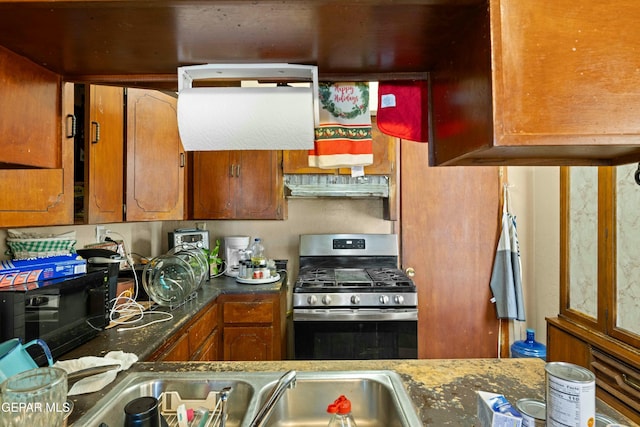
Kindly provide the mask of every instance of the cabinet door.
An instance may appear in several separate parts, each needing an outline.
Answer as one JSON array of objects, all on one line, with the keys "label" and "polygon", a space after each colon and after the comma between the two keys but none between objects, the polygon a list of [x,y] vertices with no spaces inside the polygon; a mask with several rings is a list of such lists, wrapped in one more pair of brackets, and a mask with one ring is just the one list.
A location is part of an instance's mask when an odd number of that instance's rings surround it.
[{"label": "cabinet door", "polygon": [[91,85],[86,100],[85,127],[85,151],[86,155],[85,166],[85,204],[86,222],[91,223],[119,222],[123,220],[124,160],[124,89],[117,87]]},{"label": "cabinet door", "polygon": [[263,360],[274,360],[274,344],[273,346],[274,334],[272,326],[249,326],[245,327],[233,326],[233,327],[224,327],[223,338],[224,361]]},{"label": "cabinet door", "polygon": [[[403,268],[412,268],[416,271],[413,279],[418,290],[419,314],[418,327],[419,339],[418,358],[472,358],[497,356],[499,325],[494,306],[490,301],[492,295],[489,286],[499,229],[500,207],[500,188],[499,171],[497,167],[445,168],[428,167],[428,145],[401,141],[401,166],[403,175],[412,178],[403,180],[401,187],[402,256]],[[455,344],[451,343],[452,331],[455,331]],[[424,203],[435,199],[439,203]]]},{"label": "cabinet door", "polygon": [[218,329],[215,329],[206,339],[203,344],[201,348],[197,353],[193,355],[192,359],[198,361],[215,361],[219,360],[219,336]]},{"label": "cabinet door", "polygon": [[183,334],[175,343],[175,344],[160,357],[159,360],[166,361],[188,361],[190,358],[189,349],[188,334]]},{"label": "cabinet door", "polygon": [[194,153],[193,176],[193,215],[195,219],[282,219],[286,217],[281,163],[282,159],[282,152],[276,151],[252,150],[248,151],[214,151]]},{"label": "cabinet door", "polygon": [[612,185],[615,196],[615,212],[612,221],[615,225],[615,247],[610,251],[615,253],[614,267],[615,271],[611,292],[607,299],[609,305],[606,312],[611,313],[611,326],[608,331],[612,336],[636,348],[640,348],[640,287],[637,280],[640,275],[640,266],[637,261],[640,257],[640,245],[638,245],[638,238],[640,231],[640,225],[637,220],[640,203],[640,187],[636,182],[635,178],[638,168],[637,164],[619,166],[615,168],[615,177],[612,181]]},{"label": "cabinet door", "polygon": [[562,229],[571,230],[571,233],[563,233],[561,247],[561,257],[564,261],[565,268],[561,276],[566,285],[567,292],[561,292],[561,310],[564,315],[577,319],[594,327],[604,318],[598,315],[598,294],[599,254],[599,229],[604,218],[600,216],[599,203],[599,169],[592,167],[572,167],[562,169],[562,191],[568,195],[563,199],[562,210],[567,213],[562,216]]},{"label": "cabinet door", "polygon": [[228,219],[234,217],[234,190],[232,176],[236,172],[231,170],[233,151],[204,151],[194,153],[193,172],[193,215],[195,219]]},{"label": "cabinet door", "polygon": [[[0,181],[4,187],[0,194],[0,223],[4,227],[73,224],[73,136],[68,135],[67,115],[73,115],[73,84],[62,84],[59,76],[9,51],[0,47],[0,151],[0,164],[31,164],[38,167],[0,167]],[[25,150],[32,153],[29,160],[15,150]],[[34,140],[38,144],[35,150],[28,148]],[[36,160],[44,154],[42,161]]]},{"label": "cabinet door", "polygon": [[175,98],[158,91],[138,89],[127,89],[127,158],[126,221],[181,220],[184,216],[184,184],[185,154],[179,137],[177,123],[177,102]]},{"label": "cabinet door", "polygon": [[282,155],[281,151],[250,150],[252,151],[236,151],[236,165],[235,182],[236,204],[235,219],[284,219],[284,197],[283,180],[281,171]]}]

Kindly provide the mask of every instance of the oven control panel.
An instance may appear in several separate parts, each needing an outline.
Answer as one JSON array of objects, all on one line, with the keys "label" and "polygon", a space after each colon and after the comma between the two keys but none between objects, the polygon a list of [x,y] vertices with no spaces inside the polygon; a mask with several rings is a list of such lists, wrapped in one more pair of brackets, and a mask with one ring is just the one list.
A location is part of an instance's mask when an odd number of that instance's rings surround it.
[{"label": "oven control panel", "polygon": [[333,249],[365,249],[365,239],[360,238],[350,239],[345,239],[342,238],[338,239],[333,239]]}]

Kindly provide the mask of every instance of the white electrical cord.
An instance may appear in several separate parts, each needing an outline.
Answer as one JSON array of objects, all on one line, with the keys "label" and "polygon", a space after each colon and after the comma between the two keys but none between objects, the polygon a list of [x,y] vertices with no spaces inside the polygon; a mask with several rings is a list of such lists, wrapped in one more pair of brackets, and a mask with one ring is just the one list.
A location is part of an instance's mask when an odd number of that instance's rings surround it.
[{"label": "white electrical cord", "polygon": [[[110,230],[106,230],[106,235],[113,234],[121,237],[126,260],[133,272],[134,282],[134,295],[130,296],[130,291],[126,290],[121,293],[109,303],[113,305],[110,311],[109,317],[111,322],[118,325],[128,325],[137,323],[143,320],[145,315],[154,314],[162,314],[164,317],[140,325],[117,328],[117,332],[139,329],[146,327],[153,324],[168,321],[173,319],[173,314],[161,311],[145,311],[145,307],[137,302],[139,286],[139,280],[135,270],[135,265],[131,254],[127,249],[124,236],[119,233]],[[117,318],[123,318],[126,320],[117,320]]]}]

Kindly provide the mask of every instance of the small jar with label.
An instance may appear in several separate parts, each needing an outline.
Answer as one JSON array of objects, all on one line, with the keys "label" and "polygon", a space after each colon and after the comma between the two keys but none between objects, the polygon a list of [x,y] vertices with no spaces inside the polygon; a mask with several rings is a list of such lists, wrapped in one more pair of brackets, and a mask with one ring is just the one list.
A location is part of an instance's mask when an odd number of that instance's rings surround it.
[{"label": "small jar with label", "polygon": [[250,261],[246,261],[245,264],[245,274],[244,278],[248,279],[252,279],[253,278],[254,270],[252,263]]}]

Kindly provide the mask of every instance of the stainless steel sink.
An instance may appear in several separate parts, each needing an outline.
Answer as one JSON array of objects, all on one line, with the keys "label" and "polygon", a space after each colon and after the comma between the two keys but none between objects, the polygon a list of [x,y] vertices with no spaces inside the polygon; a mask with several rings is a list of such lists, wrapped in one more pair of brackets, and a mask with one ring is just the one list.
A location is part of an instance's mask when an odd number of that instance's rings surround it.
[{"label": "stainless steel sink", "polygon": [[[124,408],[127,403],[139,397],[150,396],[158,398],[164,392],[177,392],[182,399],[204,400],[211,391],[219,391],[227,387],[233,387],[227,402],[227,414],[226,427],[235,427],[240,426],[249,410],[249,406],[255,395],[256,390],[253,385],[237,377],[244,375],[221,373],[197,372],[165,372],[159,373],[145,372],[130,374],[93,407],[86,415],[77,420],[74,424],[78,426],[97,427],[103,423],[110,427],[118,427],[123,426],[125,421]],[[265,383],[263,379],[261,386]]]},{"label": "stainless steel sink", "polygon": [[[326,410],[328,405],[341,395],[345,395],[352,403],[352,413],[358,427],[396,427],[417,426],[422,425],[414,411],[412,403],[405,391],[398,375],[390,371],[351,371],[347,372],[298,372],[295,388],[287,390],[275,407],[270,418],[265,422],[265,427],[282,427],[303,426],[307,427],[326,426],[330,420]],[[263,403],[270,387],[261,390],[258,398]]]},{"label": "stainless steel sink", "polygon": [[[412,427],[421,425],[409,397],[405,391],[399,376],[391,371],[333,371],[297,372],[296,387],[287,390],[276,404],[272,413],[265,423],[265,427],[326,426],[330,420],[325,408],[342,394],[352,401],[352,412],[359,427]],[[159,397],[162,392],[177,391],[183,399],[204,399],[210,391],[217,391],[227,387],[233,387],[228,399],[226,427],[248,426],[283,372],[199,372],[156,372],[130,373],[88,412],[73,424],[78,426],[97,427],[102,423],[109,427],[119,427],[124,425],[124,406],[136,397],[149,396]]]}]

